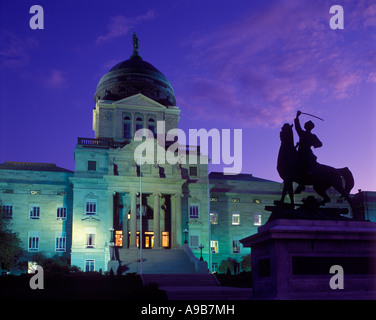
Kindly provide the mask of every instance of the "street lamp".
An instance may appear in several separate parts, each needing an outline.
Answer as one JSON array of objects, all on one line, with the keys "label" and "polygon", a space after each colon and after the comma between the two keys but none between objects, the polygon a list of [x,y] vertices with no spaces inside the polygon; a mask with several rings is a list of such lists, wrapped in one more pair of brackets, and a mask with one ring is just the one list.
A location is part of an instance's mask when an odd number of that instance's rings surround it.
[{"label": "street lamp", "polygon": [[204,245],[200,244],[199,249],[201,250],[201,254],[200,261],[203,261],[202,252],[202,251],[204,247]]},{"label": "street lamp", "polygon": [[185,236],[185,239],[184,244],[185,244],[189,243],[187,242],[187,238],[188,230],[187,229],[183,229],[185,230],[183,231]]}]

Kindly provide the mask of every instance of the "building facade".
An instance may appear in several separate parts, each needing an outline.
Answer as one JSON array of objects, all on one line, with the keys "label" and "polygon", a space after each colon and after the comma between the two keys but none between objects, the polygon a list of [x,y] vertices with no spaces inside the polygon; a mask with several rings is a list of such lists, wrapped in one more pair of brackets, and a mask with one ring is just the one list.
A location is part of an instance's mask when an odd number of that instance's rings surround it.
[{"label": "building facade", "polygon": [[[180,110],[177,106],[172,86],[163,74],[149,63],[143,60],[135,46],[131,57],[113,67],[99,82],[94,98],[93,121],[94,138],[80,138],[74,151],[75,165],[74,172],[53,165],[17,162],[6,162],[0,165],[0,204],[9,219],[12,230],[19,233],[24,249],[29,252],[42,252],[49,256],[57,254],[70,254],[71,264],[87,271],[107,271],[110,258],[110,244],[114,242],[118,259],[122,260],[128,272],[140,272],[132,267],[135,252],[140,251],[140,247],[164,257],[164,261],[184,248],[186,254],[201,258],[208,263],[209,270],[216,271],[224,260],[231,258],[238,267],[243,256],[250,253],[250,248],[243,248],[239,240],[257,232],[258,227],[266,222],[270,214],[264,207],[281,198],[282,183],[254,177],[250,174],[228,175],[208,171],[207,156],[200,154],[200,147],[179,145],[176,139],[176,130],[179,124]],[[330,207],[348,207],[346,203],[337,202],[338,193],[332,192]],[[172,273],[179,273],[178,264],[170,263],[166,268]],[[297,203],[313,192],[308,189],[296,198]],[[138,137],[136,133],[142,132],[143,136]]]}]

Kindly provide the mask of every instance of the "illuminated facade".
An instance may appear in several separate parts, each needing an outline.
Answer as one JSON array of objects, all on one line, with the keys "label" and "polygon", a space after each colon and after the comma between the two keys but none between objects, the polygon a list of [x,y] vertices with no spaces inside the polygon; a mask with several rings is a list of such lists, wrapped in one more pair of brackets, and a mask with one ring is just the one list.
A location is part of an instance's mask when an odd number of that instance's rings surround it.
[{"label": "illuminated facade", "polygon": [[[270,215],[264,208],[280,198],[282,187],[280,183],[258,178],[245,174],[226,176],[220,173],[211,173],[208,177],[208,166],[200,156],[200,147],[188,146],[179,146],[168,136],[168,132],[178,127],[180,113],[171,85],[161,72],[141,58],[136,49],[131,57],[113,67],[99,82],[94,99],[93,122],[94,138],[79,138],[74,152],[75,172],[60,168],[55,165],[7,162],[0,165],[0,201],[11,220],[11,228],[19,233],[25,249],[30,252],[43,252],[50,256],[63,253],[70,254],[72,264],[84,270],[107,271],[110,258],[111,231],[116,247],[116,256],[128,272],[139,272],[139,265],[135,263],[141,241],[148,261],[145,265],[145,273],[180,273],[184,267],[176,261],[169,261],[168,257],[189,256],[192,263],[202,257],[215,272],[222,261],[231,258],[239,263],[244,255],[250,253],[249,248],[243,248],[239,240],[257,231],[257,227],[266,222]],[[147,128],[152,135],[150,147],[154,154],[155,162],[144,164],[140,167],[135,159],[135,151],[143,142],[134,140],[135,131]],[[173,156],[188,161],[178,161],[174,164],[161,160],[173,143],[176,147]],[[184,272],[197,272],[197,263],[194,268],[187,268]],[[164,123],[164,131],[157,130],[158,123]],[[187,154],[196,155],[194,163]],[[342,207],[347,205],[334,202],[333,205]],[[296,202],[308,195],[303,193]]]}]

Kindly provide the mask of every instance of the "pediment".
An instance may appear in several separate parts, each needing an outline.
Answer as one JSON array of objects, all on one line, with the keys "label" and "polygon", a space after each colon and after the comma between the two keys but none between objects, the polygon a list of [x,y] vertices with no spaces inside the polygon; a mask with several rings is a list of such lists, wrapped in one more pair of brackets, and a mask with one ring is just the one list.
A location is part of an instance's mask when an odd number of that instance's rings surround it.
[{"label": "pediment", "polygon": [[140,93],[135,95],[134,95],[112,103],[114,104],[112,105],[120,106],[135,107],[139,107],[157,109],[166,109],[166,107],[155,101],[147,97]]}]

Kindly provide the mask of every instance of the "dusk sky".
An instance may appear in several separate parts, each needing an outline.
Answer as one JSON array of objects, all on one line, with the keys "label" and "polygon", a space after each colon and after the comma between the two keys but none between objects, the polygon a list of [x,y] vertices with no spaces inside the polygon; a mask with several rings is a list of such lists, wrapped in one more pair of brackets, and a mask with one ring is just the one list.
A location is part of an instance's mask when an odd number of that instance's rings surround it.
[{"label": "dusk sky", "polygon": [[[320,163],[338,168],[349,167],[355,178],[354,194],[359,189],[376,192],[376,2],[372,0],[331,1],[321,0],[235,0],[229,1],[195,0],[132,1],[124,0],[90,1],[21,1],[0,0],[0,162],[16,161],[53,163],[74,171],[74,150],[78,137],[94,137],[92,126],[92,111],[94,107],[94,94],[100,78],[119,62],[127,60],[132,53],[131,25],[139,37],[141,57],[157,68],[167,77],[174,88],[177,104],[181,110],[180,128],[186,132],[190,129],[242,129],[243,141],[242,172],[263,178],[281,182],[276,168],[280,128],[286,122],[293,123],[297,109],[320,117],[323,121],[301,115],[302,124],[311,119],[316,125],[313,131],[323,143],[323,148],[313,150]],[[31,5],[41,5],[44,10],[44,30],[32,30],[28,24],[32,16],[29,12]],[[329,8],[336,4],[342,5],[344,12],[344,29],[331,30]],[[222,170],[220,165],[209,168],[216,171]]]}]

